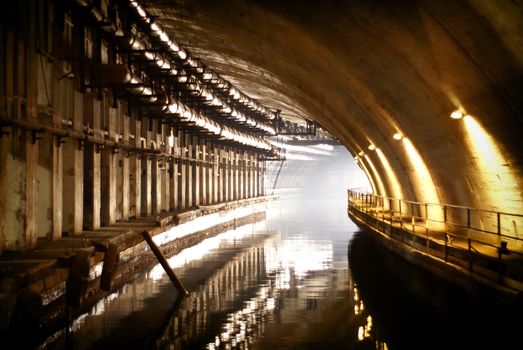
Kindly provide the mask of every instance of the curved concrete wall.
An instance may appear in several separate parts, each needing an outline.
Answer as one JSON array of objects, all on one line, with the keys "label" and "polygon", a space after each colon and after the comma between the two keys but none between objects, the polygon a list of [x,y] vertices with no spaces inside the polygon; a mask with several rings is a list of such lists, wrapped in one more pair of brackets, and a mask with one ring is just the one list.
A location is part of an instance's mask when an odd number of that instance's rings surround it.
[{"label": "curved concrete wall", "polygon": [[[377,193],[431,202],[449,203],[523,213],[523,115],[523,4],[509,1],[338,1],[334,2],[270,1],[179,1],[150,1],[146,3],[150,12],[159,16],[172,35],[210,66],[238,85],[243,91],[270,107],[282,109],[285,117],[299,116],[314,119],[339,138],[355,156],[363,150],[362,167],[369,173]],[[458,109],[471,116],[456,121],[449,114]],[[391,136],[398,131],[408,140],[396,141]],[[379,148],[379,152],[368,150],[370,142]]]}]

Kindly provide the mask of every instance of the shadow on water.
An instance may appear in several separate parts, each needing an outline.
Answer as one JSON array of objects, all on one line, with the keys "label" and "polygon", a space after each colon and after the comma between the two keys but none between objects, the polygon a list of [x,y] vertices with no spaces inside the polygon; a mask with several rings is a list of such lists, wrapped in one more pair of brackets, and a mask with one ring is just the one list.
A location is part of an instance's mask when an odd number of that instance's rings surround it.
[{"label": "shadow on water", "polygon": [[[411,264],[385,248],[366,233],[360,232],[354,236],[349,247],[348,257],[354,285],[365,304],[365,312],[372,315],[375,325],[375,329],[379,330],[379,340],[387,342],[389,349],[522,349],[521,341],[523,326],[521,319],[521,310],[516,310],[509,304],[476,291],[468,291],[442,280]],[[374,333],[369,337],[377,337]]]}]

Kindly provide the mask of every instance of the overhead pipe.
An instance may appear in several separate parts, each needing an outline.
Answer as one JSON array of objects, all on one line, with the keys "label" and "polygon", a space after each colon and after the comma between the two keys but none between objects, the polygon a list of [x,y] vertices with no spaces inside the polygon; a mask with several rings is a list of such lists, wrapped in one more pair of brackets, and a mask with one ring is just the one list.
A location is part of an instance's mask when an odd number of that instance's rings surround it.
[{"label": "overhead pipe", "polygon": [[[194,75],[189,76],[180,74],[177,70],[173,68],[166,58],[160,53],[147,50],[147,46],[140,40],[136,34],[133,34],[128,42],[132,49],[142,52],[144,57],[149,61],[155,63],[160,69],[164,69],[170,74],[177,77],[177,82],[188,85],[190,93],[196,97],[204,95],[204,103],[215,108],[221,113],[230,115],[237,121],[247,123],[248,126],[259,129],[271,135],[275,135],[276,131],[272,126],[258,121],[252,118],[246,116],[237,110],[232,116],[231,113],[236,110],[231,108],[228,103],[203,86]],[[189,58],[189,66],[193,68],[198,67],[197,61]],[[154,21],[151,25],[151,29],[161,30]],[[159,34],[160,38],[163,35]]]},{"label": "overhead pipe", "polygon": [[176,115],[185,122],[192,122],[197,126],[207,131],[230,141],[234,141],[246,145],[268,151],[272,151],[274,149],[269,142],[267,142],[262,139],[234,129],[221,125],[197,112],[180,102],[175,102],[165,106],[164,111]]},{"label": "overhead pipe", "polygon": [[[172,103],[168,95],[163,92],[158,94],[151,88],[146,86],[138,77],[128,74],[122,84],[127,84],[126,90],[132,94],[141,98],[145,98],[148,102],[162,104],[157,95],[165,94],[164,111],[168,110],[172,113],[176,113],[180,118],[186,122],[192,122],[197,126],[227,140],[250,146],[268,151],[274,151],[274,148],[267,142],[261,139],[226,126],[222,126],[208,118],[196,112],[179,102]],[[148,50],[145,44],[139,39],[137,35],[133,35],[127,43],[132,49],[143,52],[145,57],[148,61],[153,62],[161,69],[164,68],[172,75],[177,76],[178,81],[182,83],[188,81],[187,76],[181,76],[177,70],[170,68],[172,67],[168,60],[160,53]],[[175,43],[171,41],[168,37],[154,21],[150,19],[144,9],[134,1],[130,1],[131,6],[135,7],[138,14],[158,32],[158,37],[171,48],[178,49],[177,54],[180,59],[184,60],[188,58],[188,54]],[[78,5],[82,7],[89,7],[91,15],[98,22],[104,21],[104,25],[101,27],[115,35],[116,30],[109,30],[117,27],[113,24],[107,26],[108,21],[100,11],[93,6],[89,0],[76,0]],[[239,112],[233,113],[233,108],[231,108],[221,99],[210,92],[208,95],[213,97],[210,104],[228,111],[238,120],[245,121],[249,120],[244,115]],[[248,123],[253,126],[260,126],[265,127],[265,130],[269,131],[270,127],[252,120]],[[198,80],[194,78],[195,90],[196,93],[203,88]],[[194,68],[198,66],[196,62],[192,58],[190,67]],[[175,112],[171,112],[175,104],[177,107]],[[181,107],[178,112],[178,106]]]},{"label": "overhead pipe", "polygon": [[135,0],[130,0],[129,2],[130,6],[134,8],[138,14],[146,23],[150,25],[152,31],[157,38],[172,50],[173,54],[181,60],[183,64],[187,65],[195,70],[206,71],[208,79],[201,78],[207,83],[220,90],[227,90],[228,96],[238,103],[242,105],[246,108],[259,113],[269,120],[275,119],[274,113],[267,108],[238,90],[229,82],[207,67],[202,67],[198,66],[197,59],[191,57],[187,51],[180,48],[180,46],[173,41],[155,20],[150,17],[142,6]]}]

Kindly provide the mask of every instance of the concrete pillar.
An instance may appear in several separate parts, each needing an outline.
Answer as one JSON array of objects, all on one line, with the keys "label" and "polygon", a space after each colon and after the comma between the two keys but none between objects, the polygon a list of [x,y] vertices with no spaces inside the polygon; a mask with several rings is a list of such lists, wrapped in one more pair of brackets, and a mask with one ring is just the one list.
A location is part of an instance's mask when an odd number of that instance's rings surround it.
[{"label": "concrete pillar", "polygon": [[[63,160],[64,164],[63,171],[63,189],[64,193],[63,200],[63,231],[67,232],[71,235],[76,236],[82,234],[83,212],[83,195],[84,189],[83,185],[84,171],[84,142],[79,140],[71,139],[63,146]],[[75,91],[73,102],[74,106],[73,113],[73,129],[76,131],[83,131],[83,125],[84,101],[83,96],[80,92]]]},{"label": "concrete pillar", "polygon": [[230,165],[229,154],[230,156],[229,150],[224,147],[223,152],[223,201],[225,202],[229,201],[230,197]]},{"label": "concrete pillar", "polygon": [[161,178],[160,161],[157,155],[152,155],[151,158],[151,213],[155,215],[161,213],[161,195],[160,191],[161,187]]},{"label": "concrete pillar", "polygon": [[[163,161],[160,155],[154,155],[152,158],[152,164],[151,162],[152,170],[152,210],[153,214],[157,214],[161,213],[164,204],[164,196],[162,192],[163,184]],[[151,139],[155,146],[154,149],[162,151],[161,140],[162,124],[155,118],[152,122]]]},{"label": "concrete pillar", "polygon": [[102,150],[101,155],[101,185],[103,189],[101,192],[101,224],[104,226],[113,225],[116,221],[116,187],[117,175],[116,170],[117,168],[115,150],[111,147],[107,147]]},{"label": "concrete pillar", "polygon": [[249,152],[245,152],[245,173],[246,171],[245,180],[245,197],[248,198],[252,197],[251,186],[251,161],[250,154]]},{"label": "concrete pillar", "polygon": [[[96,230],[100,228],[100,186],[101,182],[100,165],[100,146],[90,143],[86,143],[84,154],[84,227],[91,230]],[[87,96],[84,100],[84,120],[85,124],[92,125],[94,132],[100,135],[100,101],[89,99]]]},{"label": "concrete pillar", "polygon": [[[116,221],[117,199],[116,192],[117,194],[117,160],[116,153],[118,150],[112,147],[105,147],[101,153],[101,187],[104,191],[101,191],[101,222],[103,226],[108,226],[114,224]],[[107,101],[105,101],[102,113],[105,113],[107,120],[106,130],[110,140],[115,140],[116,136],[116,115],[117,111],[115,108],[107,107]],[[109,96],[105,96],[106,100],[110,98]]]},{"label": "concrete pillar", "polygon": [[[143,153],[141,160],[141,200],[141,216],[150,216],[152,213],[152,171],[151,166],[152,158],[149,153]],[[142,134],[143,148],[147,148],[150,144],[151,138],[151,132],[149,126],[149,118],[143,117],[142,120]]]},{"label": "concrete pillar", "polygon": [[4,190],[4,194],[5,220],[4,229],[5,234],[3,239],[6,249],[15,250],[35,248],[37,243],[36,222],[36,173],[37,145],[32,143],[32,132],[21,130],[12,129],[12,133],[4,143],[3,160],[5,166],[1,169],[10,169],[6,174],[2,173]]},{"label": "concrete pillar", "polygon": [[200,170],[200,197],[199,195],[201,205],[207,205],[208,192],[209,188],[208,187],[207,175],[208,175],[207,169],[208,171],[207,161],[208,157],[207,156],[207,146],[204,140],[200,140],[200,155],[199,160],[201,161],[199,166]]},{"label": "concrete pillar", "polygon": [[[118,185],[121,186],[121,219],[125,221],[129,219],[130,195],[130,158],[128,152],[121,150],[119,157],[119,164],[121,177],[121,181]],[[122,115],[123,121],[122,137],[124,143],[129,143],[129,129],[130,117],[126,113]]]},{"label": "concrete pillar", "polygon": [[[129,195],[130,199],[129,208],[129,217],[137,217],[141,216],[141,163],[142,153],[133,153],[129,158]],[[134,130],[134,141],[136,147],[141,147],[141,121],[137,120],[135,112],[130,119],[130,125]]]},{"label": "concrete pillar", "polygon": [[193,204],[193,182],[194,176],[193,172],[194,166],[193,162],[194,156],[194,148],[192,142],[192,136],[188,133],[186,133],[185,143],[187,148],[186,155],[187,159],[186,166],[186,208],[192,208]]},{"label": "concrete pillar", "polygon": [[241,160],[241,168],[240,170],[242,175],[241,180],[241,198],[245,199],[246,197],[247,199],[247,182],[248,178],[247,173],[247,156],[248,156],[246,151],[242,151],[240,154]]},{"label": "concrete pillar", "polygon": [[29,137],[30,132],[26,132],[25,145],[25,162],[26,160],[25,169],[25,218],[20,219],[25,220],[24,235],[25,247],[30,249],[37,247],[36,214],[37,182],[36,173],[37,153],[38,151],[37,144],[32,142],[32,135]]},{"label": "concrete pillar", "polygon": [[186,135],[184,131],[179,131],[180,139],[180,155],[181,159],[179,163],[179,209],[187,209],[187,204],[186,200],[187,196],[187,159],[186,161],[187,150]]},{"label": "concrete pillar", "polygon": [[238,199],[243,199],[245,194],[245,168],[244,151],[240,149],[237,153],[238,176]]},{"label": "concrete pillar", "polygon": [[253,196],[255,197],[259,196],[258,189],[258,156],[255,154],[253,154],[253,176],[252,180],[253,184]]},{"label": "concrete pillar", "polygon": [[52,225],[51,240],[59,240],[62,236],[62,227],[63,215],[62,211],[63,207],[63,155],[63,146],[61,146],[60,139],[56,137],[53,137],[52,148]]},{"label": "concrete pillar", "polygon": [[193,148],[193,152],[192,156],[193,160],[193,195],[193,200],[192,207],[195,208],[199,206],[201,202],[201,169],[201,147],[199,139],[196,135],[192,137]]},{"label": "concrete pillar", "polygon": [[215,151],[214,147],[211,142],[207,142],[207,158],[206,156],[207,163],[207,204],[212,204],[216,203],[214,196],[215,182],[216,177],[215,172],[214,163],[215,165]]},{"label": "concrete pillar", "polygon": [[161,212],[165,212],[169,211],[169,206],[171,193],[169,184],[169,180],[168,172],[170,165],[168,158],[162,159],[160,166],[160,171],[161,185],[160,192],[162,201],[161,206]]},{"label": "concrete pillar", "polygon": [[255,153],[252,153],[250,156],[250,197],[256,197],[255,186],[255,167],[256,157]]},{"label": "concrete pillar", "polygon": [[78,140],[70,139],[67,143],[63,145],[63,157],[64,161],[63,174],[63,190],[64,194],[63,199],[63,230],[73,236],[80,235],[82,232],[83,206],[83,193],[84,189],[83,184],[84,169],[83,158],[84,148],[82,143]]},{"label": "concrete pillar", "polygon": [[220,148],[215,145],[213,145],[213,163],[211,171],[212,171],[213,176],[212,201],[213,203],[217,203],[220,201],[219,196],[219,192],[221,188],[220,183],[221,178],[219,173],[220,169]]},{"label": "concrete pillar", "polygon": [[178,172],[179,162],[178,158],[180,153],[179,146],[179,139],[177,130],[173,129],[172,132],[173,140],[173,144],[171,154],[174,156],[170,163],[170,173],[169,171],[170,179],[171,194],[170,201],[170,210],[174,211],[178,210],[179,206],[179,202],[178,197],[179,197],[178,186]]},{"label": "concrete pillar", "polygon": [[233,164],[233,192],[232,199],[234,200],[238,200],[240,195],[239,190],[239,177],[240,173],[239,158],[239,151],[233,150],[232,153],[233,161],[232,166]]},{"label": "concrete pillar", "polygon": [[41,138],[38,142],[38,152],[36,168],[37,197],[36,195],[37,206],[36,219],[37,235],[41,237],[52,238],[53,212],[53,146],[54,137],[50,134],[44,133],[39,136]]}]

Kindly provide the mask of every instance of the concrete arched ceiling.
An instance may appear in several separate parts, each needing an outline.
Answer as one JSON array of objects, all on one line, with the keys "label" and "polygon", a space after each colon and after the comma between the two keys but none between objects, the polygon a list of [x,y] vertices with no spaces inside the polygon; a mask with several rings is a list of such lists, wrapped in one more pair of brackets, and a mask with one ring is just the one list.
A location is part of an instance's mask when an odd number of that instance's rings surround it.
[{"label": "concrete arched ceiling", "polygon": [[[439,1],[285,1],[261,1],[165,0],[144,2],[150,13],[157,16],[169,34],[209,66],[237,85],[240,89],[269,107],[281,109],[288,119],[294,116],[316,120],[345,144],[354,155],[363,150],[362,162],[374,183],[382,182],[380,193],[425,201],[436,201],[523,213],[523,2],[503,0]],[[474,117],[455,120],[448,116],[457,108]],[[396,141],[391,136],[398,131],[409,141]],[[379,148],[380,153],[366,149],[371,142]],[[424,162],[429,171],[424,171],[420,161]]]}]

